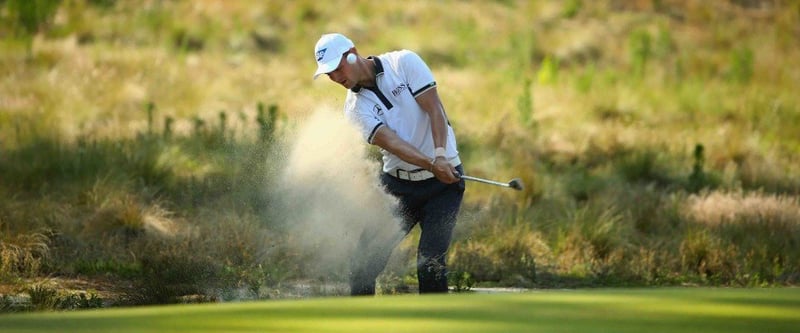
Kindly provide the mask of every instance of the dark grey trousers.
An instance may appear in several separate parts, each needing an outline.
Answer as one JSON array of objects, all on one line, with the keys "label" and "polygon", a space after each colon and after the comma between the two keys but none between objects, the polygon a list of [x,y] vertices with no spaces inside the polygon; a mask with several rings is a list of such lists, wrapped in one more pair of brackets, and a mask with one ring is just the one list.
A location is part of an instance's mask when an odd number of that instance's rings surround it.
[{"label": "dark grey trousers", "polygon": [[[420,293],[448,292],[447,279],[446,256],[465,189],[464,180],[451,184],[443,184],[435,178],[421,181],[407,181],[382,173],[381,180],[388,192],[398,198],[400,202],[397,213],[403,221],[399,231],[389,235],[383,230],[368,228],[362,233],[352,262],[350,279],[351,295],[375,295],[375,279],[384,270],[393,250],[417,223],[422,230],[417,252],[417,273]],[[460,165],[455,168],[463,175],[463,169]]]}]

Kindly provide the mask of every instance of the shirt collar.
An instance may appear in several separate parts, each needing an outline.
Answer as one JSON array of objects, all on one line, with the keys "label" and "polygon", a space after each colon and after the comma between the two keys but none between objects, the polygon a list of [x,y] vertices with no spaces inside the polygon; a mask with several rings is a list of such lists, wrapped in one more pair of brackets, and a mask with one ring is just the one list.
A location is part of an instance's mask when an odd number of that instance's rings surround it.
[{"label": "shirt collar", "polygon": [[[375,77],[376,85],[377,83],[377,78],[380,76],[384,74],[384,68],[380,60],[377,56],[368,56],[367,59],[371,59],[374,60]],[[350,90],[356,93],[360,92],[363,87],[357,84],[352,88]]]}]

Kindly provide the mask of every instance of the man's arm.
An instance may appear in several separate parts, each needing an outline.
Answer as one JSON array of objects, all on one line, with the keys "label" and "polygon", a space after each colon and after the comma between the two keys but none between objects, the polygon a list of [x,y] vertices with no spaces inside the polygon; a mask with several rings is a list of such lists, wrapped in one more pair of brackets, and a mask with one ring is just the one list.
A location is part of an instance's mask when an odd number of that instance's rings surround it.
[{"label": "man's arm", "polygon": [[385,125],[381,125],[376,131],[373,138],[372,143],[384,149],[397,156],[404,161],[432,171],[434,164],[431,157],[425,155],[416,148],[401,138],[391,129]]},{"label": "man's arm", "polygon": [[[459,180],[455,175],[456,170],[446,159],[440,157],[433,160],[431,156],[425,155],[416,148],[401,138],[392,130],[386,126],[381,126],[374,135],[372,143],[386,150],[407,162],[421,167],[431,171],[441,182],[450,184]],[[430,116],[433,136],[436,147],[445,147],[447,140],[447,123],[442,106],[435,88],[433,88],[417,97],[417,101],[425,112]]]},{"label": "man's arm", "polygon": [[[430,120],[433,139],[434,147],[441,147],[446,149],[448,131],[447,130],[447,121],[442,103],[438,94],[437,88],[434,87],[426,91],[416,97],[416,101],[420,106],[428,115]],[[445,183],[452,183],[459,180],[455,175],[457,171],[454,166],[450,164],[446,157],[436,157],[433,168],[433,172],[439,180]]]}]

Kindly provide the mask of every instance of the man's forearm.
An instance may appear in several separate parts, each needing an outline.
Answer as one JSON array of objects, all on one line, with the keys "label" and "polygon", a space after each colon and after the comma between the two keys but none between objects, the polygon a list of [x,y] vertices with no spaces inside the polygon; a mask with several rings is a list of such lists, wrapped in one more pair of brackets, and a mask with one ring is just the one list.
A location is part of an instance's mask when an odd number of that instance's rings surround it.
[{"label": "man's forearm", "polygon": [[388,151],[406,162],[430,171],[433,165],[431,157],[424,154],[416,148],[401,138],[392,130],[386,126],[381,126],[376,132],[372,143]]}]

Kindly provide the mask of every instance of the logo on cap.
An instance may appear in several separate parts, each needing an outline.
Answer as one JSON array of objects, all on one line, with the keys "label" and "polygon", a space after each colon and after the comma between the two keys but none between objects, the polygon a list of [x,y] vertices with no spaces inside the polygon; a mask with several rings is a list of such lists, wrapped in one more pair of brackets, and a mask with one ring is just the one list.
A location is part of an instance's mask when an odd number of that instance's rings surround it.
[{"label": "logo on cap", "polygon": [[327,49],[328,48],[324,48],[320,50],[316,53],[317,58],[317,62],[318,61],[322,60]]}]

